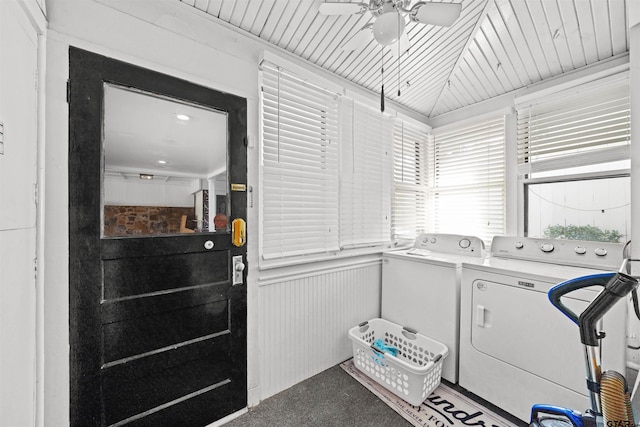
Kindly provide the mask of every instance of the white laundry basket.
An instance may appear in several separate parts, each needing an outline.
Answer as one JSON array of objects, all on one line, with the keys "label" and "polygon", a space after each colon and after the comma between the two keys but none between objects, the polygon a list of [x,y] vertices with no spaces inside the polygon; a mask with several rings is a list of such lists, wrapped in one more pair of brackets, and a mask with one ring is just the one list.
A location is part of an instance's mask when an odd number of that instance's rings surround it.
[{"label": "white laundry basket", "polygon": [[[443,359],[449,354],[446,345],[420,334],[413,330],[405,328],[383,319],[372,319],[349,330],[349,336],[353,343],[354,363],[356,367],[380,384],[412,405],[418,406],[440,385]],[[381,338],[385,345],[398,348],[397,356],[374,349],[373,342]]]}]

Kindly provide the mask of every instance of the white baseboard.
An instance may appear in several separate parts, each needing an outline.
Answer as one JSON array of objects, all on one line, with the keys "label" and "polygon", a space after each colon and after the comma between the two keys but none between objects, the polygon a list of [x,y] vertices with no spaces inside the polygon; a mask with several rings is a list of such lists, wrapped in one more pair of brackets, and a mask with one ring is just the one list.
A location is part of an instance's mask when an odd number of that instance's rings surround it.
[{"label": "white baseboard", "polygon": [[240,410],[212,423],[205,427],[219,427],[243,415],[248,412],[248,408],[243,408],[245,409]]}]

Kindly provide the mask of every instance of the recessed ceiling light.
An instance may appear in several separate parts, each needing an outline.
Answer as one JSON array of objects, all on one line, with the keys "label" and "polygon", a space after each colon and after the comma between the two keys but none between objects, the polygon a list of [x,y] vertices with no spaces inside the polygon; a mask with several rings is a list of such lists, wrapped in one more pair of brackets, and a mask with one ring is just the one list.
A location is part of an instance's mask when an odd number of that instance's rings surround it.
[{"label": "recessed ceiling light", "polygon": [[165,160],[158,160],[158,163],[161,164],[167,164],[167,161]]},{"label": "recessed ceiling light", "polygon": [[142,174],[142,173],[139,175],[140,179],[151,180],[153,179],[153,175],[151,174]]},{"label": "recessed ceiling light", "polygon": [[190,116],[183,114],[176,114],[176,117],[180,120],[181,120],[185,121],[190,120]]}]

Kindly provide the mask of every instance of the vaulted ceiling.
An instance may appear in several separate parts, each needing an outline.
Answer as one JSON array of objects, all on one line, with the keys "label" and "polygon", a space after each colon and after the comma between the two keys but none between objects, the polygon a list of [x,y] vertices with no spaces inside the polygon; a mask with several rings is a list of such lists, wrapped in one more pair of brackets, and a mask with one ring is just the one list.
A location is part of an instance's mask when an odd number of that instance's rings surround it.
[{"label": "vaulted ceiling", "polygon": [[[509,92],[628,52],[627,0],[441,0],[462,4],[461,15],[451,27],[442,27],[409,22],[406,29],[411,48],[398,59],[387,46],[383,49],[373,38],[352,52],[341,47],[364,27],[375,20],[371,13],[348,15],[322,15],[318,10],[323,0],[179,0],[186,4],[258,37],[369,90],[379,93],[383,82],[387,98],[429,118]],[[380,72],[384,59],[384,75]],[[409,6],[418,3],[412,0]]]}]

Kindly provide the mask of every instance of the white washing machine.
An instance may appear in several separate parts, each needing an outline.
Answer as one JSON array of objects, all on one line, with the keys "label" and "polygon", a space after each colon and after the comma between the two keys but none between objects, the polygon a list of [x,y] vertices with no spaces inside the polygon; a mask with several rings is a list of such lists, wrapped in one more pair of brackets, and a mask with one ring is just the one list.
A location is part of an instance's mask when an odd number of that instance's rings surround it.
[{"label": "white washing machine", "polygon": [[383,255],[382,278],[382,295],[381,314],[383,318],[399,325],[413,329],[420,333],[444,344],[448,347],[449,353],[443,362],[442,377],[453,383],[458,382],[458,360],[461,266],[463,261],[469,263],[481,260],[484,255],[482,240],[476,237],[448,234],[423,234],[416,239],[414,246],[410,249],[387,252]]},{"label": "white washing machine", "polygon": [[[489,256],[481,263],[462,263],[460,344],[460,372],[459,385],[525,421],[529,421],[531,406],[536,403],[551,404],[582,411],[590,407],[587,391],[584,349],[580,339],[578,326],[566,317],[548,301],[547,291],[555,285],[569,279],[609,271],[617,271],[623,260],[623,244],[580,241],[505,237],[494,237]],[[601,327],[606,333],[603,343],[603,370],[613,369],[625,375],[625,332],[627,304],[623,301],[603,317]],[[563,297],[563,302],[579,315],[603,287],[592,287],[570,293]]]}]

